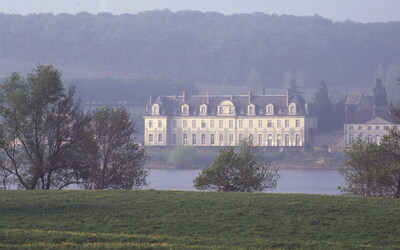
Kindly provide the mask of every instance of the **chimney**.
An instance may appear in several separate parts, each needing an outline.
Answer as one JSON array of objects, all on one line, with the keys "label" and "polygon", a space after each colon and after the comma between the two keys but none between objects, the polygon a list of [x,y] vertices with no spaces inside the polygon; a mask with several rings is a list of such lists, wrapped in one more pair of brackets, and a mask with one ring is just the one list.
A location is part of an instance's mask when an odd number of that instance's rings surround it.
[{"label": "chimney", "polygon": [[152,96],[150,96],[149,99],[149,103],[152,104]]},{"label": "chimney", "polygon": [[185,104],[186,100],[186,95],[185,91],[183,91],[182,98],[184,100],[182,100]]},{"label": "chimney", "polygon": [[248,93],[248,104],[251,104],[252,100],[252,93],[251,89]]},{"label": "chimney", "polygon": [[286,105],[288,108],[289,104],[289,103],[293,96],[292,90],[288,89],[286,91]]},{"label": "chimney", "polygon": [[265,84],[263,84],[262,94],[265,95]]},{"label": "chimney", "polygon": [[309,115],[309,104],[307,103],[305,103],[305,111],[306,115]]},{"label": "chimney", "polygon": [[210,91],[207,91],[207,93],[206,104],[209,105],[210,101]]},{"label": "chimney", "polygon": [[348,118],[348,107],[349,106],[345,105],[345,122],[347,122]]}]

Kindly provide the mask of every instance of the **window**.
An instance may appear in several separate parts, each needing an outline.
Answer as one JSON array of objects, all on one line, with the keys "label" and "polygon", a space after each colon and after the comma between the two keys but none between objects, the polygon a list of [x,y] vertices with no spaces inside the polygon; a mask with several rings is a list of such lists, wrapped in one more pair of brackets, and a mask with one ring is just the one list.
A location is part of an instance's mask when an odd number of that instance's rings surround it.
[{"label": "window", "polygon": [[177,121],[176,120],[172,120],[172,127],[175,128],[177,127]]},{"label": "window", "polygon": [[176,145],[177,140],[177,136],[178,135],[174,134],[172,136],[172,144],[175,145]]},{"label": "window", "polygon": [[149,142],[153,142],[154,140],[154,139],[153,136],[154,138],[153,134],[149,134]]},{"label": "window", "polygon": [[281,146],[281,136],[279,133],[277,136],[277,140],[276,144],[277,146]]},{"label": "window", "polygon": [[215,144],[215,136],[216,135],[212,134],[210,136],[210,144],[213,145]]},{"label": "window", "polygon": [[248,114],[254,114],[254,107],[253,106],[249,106],[248,109]]},{"label": "window", "polygon": [[253,120],[249,120],[249,128],[253,128]]},{"label": "window", "polygon": [[243,140],[243,134],[239,134],[239,142],[240,144]]},{"label": "window", "polygon": [[163,135],[162,134],[158,134],[158,142],[162,142],[163,140]]},{"label": "window", "polygon": [[239,128],[243,128],[243,120],[239,120]]},{"label": "window", "polygon": [[207,107],[204,105],[203,104],[200,108],[200,114],[204,115],[207,114]]},{"label": "window", "polygon": [[188,141],[187,134],[183,134],[183,145],[187,145],[188,143]]},{"label": "window", "polygon": [[289,128],[289,120],[285,120],[285,128]]},{"label": "window", "polygon": [[229,107],[229,114],[232,114],[230,115],[234,114],[234,108],[233,107]]},{"label": "window", "polygon": [[277,120],[277,128],[281,128],[281,120]]},{"label": "window", "polygon": [[262,120],[258,120],[258,128],[262,128]]},{"label": "window", "polygon": [[268,134],[267,139],[268,137],[267,141],[267,145],[269,146],[272,146],[272,134]]},{"label": "window", "polygon": [[295,146],[301,146],[300,143],[300,134],[296,134],[295,137]]},{"label": "window", "polygon": [[378,143],[379,144],[381,139],[379,135],[376,135],[376,143]]},{"label": "window", "polygon": [[183,120],[183,128],[186,128],[187,126],[187,120]]},{"label": "window", "polygon": [[153,115],[158,115],[159,113],[159,109],[157,105],[154,105],[153,108]]},{"label": "window", "polygon": [[389,126],[384,126],[384,130],[389,130]]},{"label": "window", "polygon": [[201,126],[202,128],[206,128],[206,124],[205,120],[202,120],[201,122]]},{"label": "window", "polygon": [[223,107],[218,107],[218,114],[223,114]]},{"label": "window", "polygon": [[372,129],[372,126],[368,126],[367,129],[370,130]]},{"label": "window", "polygon": [[272,104],[268,104],[270,105],[267,105],[267,107],[266,111],[267,115],[273,115],[274,113],[274,109]]},{"label": "window", "polygon": [[204,145],[205,144],[206,136],[205,134],[201,134],[201,144]]},{"label": "window", "polygon": [[295,127],[298,128],[300,127],[300,120],[296,119],[295,123]]},{"label": "window", "polygon": [[368,135],[367,138],[367,142],[369,143],[373,142],[372,137],[372,135]]},{"label": "window", "polygon": [[295,103],[291,103],[289,106],[289,114],[292,115],[296,115],[296,104]]},{"label": "window", "polygon": [[362,126],[358,126],[358,130],[362,130]]},{"label": "window", "polygon": [[210,123],[210,127],[213,128],[214,128],[214,120],[211,120]]},{"label": "window", "polygon": [[187,106],[183,106],[182,109],[182,114],[187,115],[188,113],[188,106],[186,105]]},{"label": "window", "polygon": [[272,120],[267,120],[267,126],[268,128],[272,128]]},{"label": "window", "polygon": [[253,143],[254,141],[254,136],[251,132],[249,135],[249,139],[250,143]]},{"label": "window", "polygon": [[397,126],[393,126],[393,130],[397,130]]},{"label": "window", "polygon": [[353,125],[349,126],[349,130],[353,130],[355,128],[352,126]]},{"label": "window", "polygon": [[229,128],[233,128],[233,120],[229,120]]},{"label": "window", "polygon": [[375,126],[375,130],[380,130],[380,126]]},{"label": "window", "polygon": [[284,137],[285,142],[285,146],[290,146],[289,138],[289,134],[285,134]]},{"label": "window", "polygon": [[158,120],[158,127],[161,128],[162,126],[162,120]]},{"label": "window", "polygon": [[258,145],[262,145],[263,141],[263,136],[264,135],[260,134],[258,136]]},{"label": "window", "polygon": [[349,143],[352,143],[354,139],[353,135],[351,133],[349,136]]},{"label": "window", "polygon": [[224,135],[223,134],[219,134],[219,142],[222,143],[224,139],[223,140]]},{"label": "window", "polygon": [[150,119],[148,125],[149,123],[149,128],[152,128],[153,126],[153,121],[151,120]]},{"label": "window", "polygon": [[223,128],[223,120],[219,120],[219,128]]},{"label": "window", "polygon": [[230,144],[231,143],[233,142],[233,134],[229,134],[228,139]]},{"label": "window", "polygon": [[192,120],[192,128],[196,128],[196,120]]},{"label": "window", "polygon": [[196,145],[197,141],[196,134],[192,134],[192,145]]}]

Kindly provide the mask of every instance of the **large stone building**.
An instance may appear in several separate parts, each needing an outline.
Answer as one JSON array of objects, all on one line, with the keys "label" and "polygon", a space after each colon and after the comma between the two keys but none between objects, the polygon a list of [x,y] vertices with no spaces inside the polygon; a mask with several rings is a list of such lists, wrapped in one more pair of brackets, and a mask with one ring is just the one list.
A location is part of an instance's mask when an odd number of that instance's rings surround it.
[{"label": "large stone building", "polygon": [[345,114],[344,137],[345,144],[349,145],[358,137],[368,142],[374,142],[379,144],[382,138],[389,133],[390,129],[398,129],[398,123],[392,119],[388,113],[388,103],[386,90],[380,79],[377,79],[375,88],[373,90],[373,96],[363,95],[357,100],[348,98],[345,104]]},{"label": "large stone building", "polygon": [[248,138],[252,139],[256,145],[277,147],[284,146],[303,146],[310,141],[311,131],[317,127],[317,118],[308,114],[308,105],[301,96],[288,90],[285,95],[254,95],[250,92],[246,95],[210,95],[209,91],[206,95],[189,96],[184,93],[180,96],[160,96],[154,102],[150,100],[147,109],[147,114],[144,118],[144,145],[149,146],[220,146],[239,145],[241,140]]}]

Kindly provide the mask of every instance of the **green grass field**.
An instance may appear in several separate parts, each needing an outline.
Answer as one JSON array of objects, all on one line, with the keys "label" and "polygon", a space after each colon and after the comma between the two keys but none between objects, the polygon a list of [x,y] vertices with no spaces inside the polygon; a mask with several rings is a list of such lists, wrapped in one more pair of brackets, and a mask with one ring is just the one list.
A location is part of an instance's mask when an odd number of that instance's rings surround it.
[{"label": "green grass field", "polygon": [[194,249],[264,249],[268,248],[323,249],[400,249],[400,200],[388,199],[312,195],[292,194],[247,194],[200,192],[181,192],[145,190],[146,191],[0,191],[0,249]]}]

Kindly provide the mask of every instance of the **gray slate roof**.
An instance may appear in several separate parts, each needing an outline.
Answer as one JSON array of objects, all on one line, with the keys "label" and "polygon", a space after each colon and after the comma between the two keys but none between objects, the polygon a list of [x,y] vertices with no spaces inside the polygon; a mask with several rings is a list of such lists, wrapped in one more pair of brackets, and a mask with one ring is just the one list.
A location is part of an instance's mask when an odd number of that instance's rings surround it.
[{"label": "gray slate roof", "polygon": [[[249,102],[249,95],[211,95],[209,99],[209,105],[207,102],[207,95],[194,95],[192,96],[186,96],[186,102],[183,101],[183,96],[159,96],[154,103],[149,104],[147,109],[150,113],[150,106],[155,103],[159,104],[161,108],[159,113],[162,115],[173,116],[177,116],[181,115],[181,108],[183,104],[188,104],[190,115],[198,115],[201,104],[207,104],[208,110],[208,115],[216,115],[218,106],[222,102],[226,100],[232,101],[235,106],[236,115],[247,115],[247,109]],[[288,108],[286,105],[286,95],[251,95],[251,103],[255,105],[255,109],[256,115],[264,115],[266,107],[270,103],[274,105],[274,109],[275,115],[288,115]],[[299,95],[295,95],[290,97],[289,103],[296,103],[297,109],[297,115],[307,115],[306,104],[305,100]]]}]

